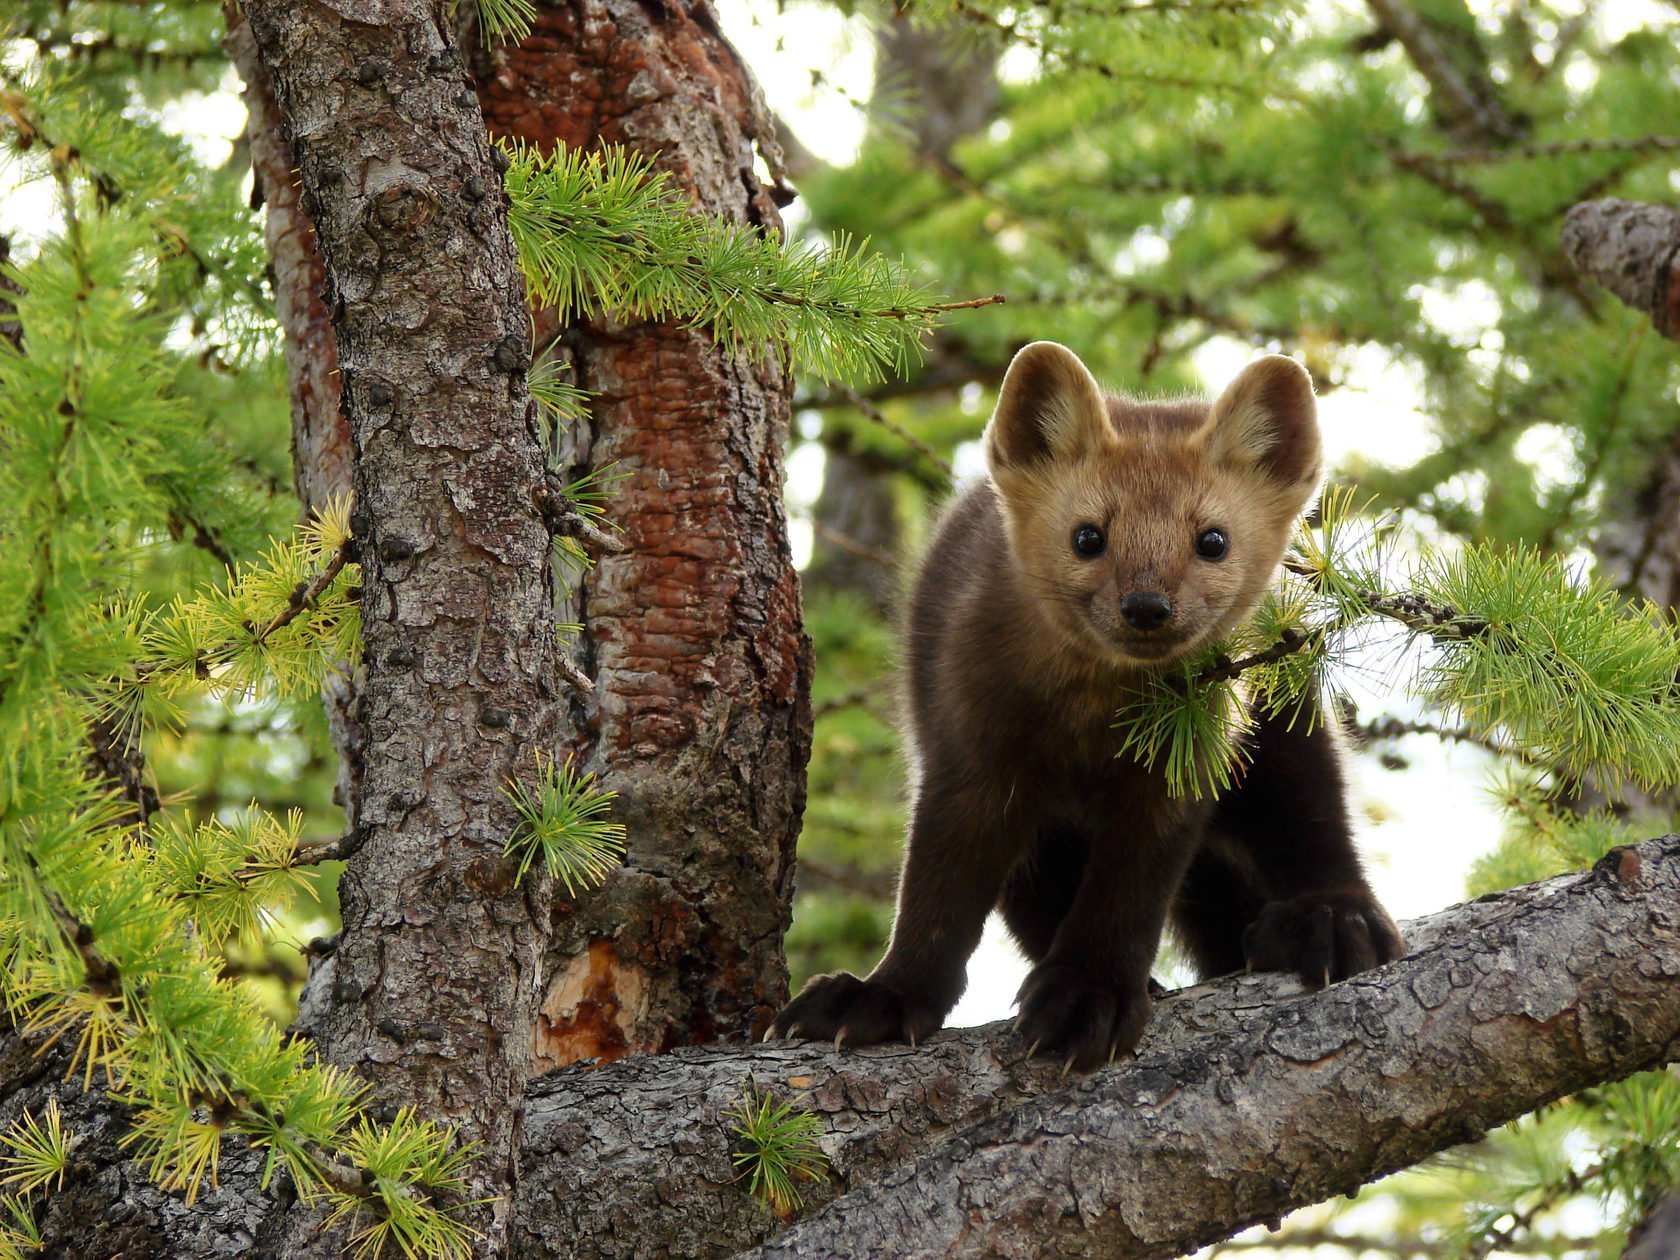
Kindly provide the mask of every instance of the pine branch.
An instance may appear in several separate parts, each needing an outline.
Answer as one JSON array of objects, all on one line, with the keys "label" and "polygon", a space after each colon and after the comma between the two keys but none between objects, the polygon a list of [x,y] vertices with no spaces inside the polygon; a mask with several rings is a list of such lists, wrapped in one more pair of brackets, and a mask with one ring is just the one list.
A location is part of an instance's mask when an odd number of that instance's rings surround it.
[{"label": "pine branch", "polygon": [[1366,0],[1370,8],[1386,30],[1399,40],[1416,68],[1429,83],[1443,116],[1453,129],[1470,138],[1487,141],[1512,141],[1523,131],[1503,105],[1491,77],[1470,78],[1459,71],[1430,24],[1401,0]]},{"label": "pine branch", "polygon": [[1370,719],[1351,727],[1351,732],[1361,743],[1393,740],[1410,735],[1426,735],[1445,741],[1473,744],[1496,756],[1519,761],[1538,770],[1555,772],[1555,768],[1523,750],[1480,733],[1467,726],[1450,727],[1434,721],[1403,719],[1389,715]]},{"label": "pine branch", "polygon": [[[312,607],[342,570],[348,560],[353,544],[347,537],[333,550],[326,563],[313,579],[295,586],[288,596],[286,604],[251,640],[255,646],[262,646],[276,633],[294,621],[299,614]],[[230,652],[237,649],[230,645],[225,651]]]},{"label": "pine branch", "polygon": [[1472,614],[1462,613],[1451,605],[1433,602],[1417,594],[1386,594],[1369,590],[1357,592],[1370,612],[1394,620],[1417,632],[1426,634],[1435,640],[1476,638],[1487,633],[1492,624],[1485,619]]},{"label": "pine branch", "polygon": [[1292,655],[1315,648],[1326,636],[1329,627],[1321,626],[1305,632],[1287,626],[1274,643],[1260,650],[1235,660],[1224,654],[1216,655],[1210,663],[1195,673],[1189,681],[1176,675],[1170,680],[1181,691],[1188,690],[1190,684],[1211,684],[1233,680],[1246,672],[1276,663]]},{"label": "pine branch", "polygon": [[941,314],[1002,303],[1002,295],[951,302],[929,302],[896,265],[842,238],[825,250],[791,247],[748,226],[724,223],[694,213],[676,196],[667,177],[644,160],[614,149],[588,154],[566,149],[545,157],[528,147],[506,148],[509,222],[533,299],[553,307],[561,320],[595,305],[640,319],[672,319],[705,326],[719,341],[760,354],[779,348],[816,375],[827,377],[878,376],[886,368],[902,374]]},{"label": "pine branch", "polygon": [[1390,155],[1399,163],[1416,162],[1443,166],[1492,164],[1523,160],[1547,160],[1560,157],[1612,153],[1645,154],[1680,150],[1680,136],[1656,134],[1633,137],[1583,137],[1578,139],[1497,147],[1463,148],[1434,153],[1397,151]]},{"label": "pine branch", "polygon": [[1519,1236],[1529,1232],[1537,1218],[1566,1198],[1580,1193],[1597,1179],[1604,1170],[1602,1165],[1594,1165],[1579,1171],[1572,1170],[1560,1180],[1544,1188],[1527,1208],[1512,1211],[1510,1223],[1485,1234],[1459,1253],[1466,1260],[1483,1260],[1497,1251],[1515,1251]]}]

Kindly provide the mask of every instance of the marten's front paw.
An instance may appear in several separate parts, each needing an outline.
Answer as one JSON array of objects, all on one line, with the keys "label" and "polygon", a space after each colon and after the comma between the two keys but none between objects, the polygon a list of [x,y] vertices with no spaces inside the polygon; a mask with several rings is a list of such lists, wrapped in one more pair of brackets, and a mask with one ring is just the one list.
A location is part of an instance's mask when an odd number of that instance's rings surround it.
[{"label": "marten's front paw", "polygon": [[1274,970],[1296,973],[1308,984],[1323,987],[1404,956],[1405,944],[1388,913],[1366,892],[1310,892],[1287,900],[1268,902],[1244,932],[1243,945],[1250,971]]},{"label": "marten's front paw", "polygon": [[943,1014],[918,1003],[885,984],[841,972],[812,978],[797,996],[777,1016],[766,1035],[766,1040],[777,1038],[832,1040],[837,1048],[866,1046],[888,1041],[908,1041],[913,1044],[941,1027]]},{"label": "marten's front paw", "polygon": [[1135,1048],[1152,1013],[1152,1001],[1145,985],[1119,985],[1092,977],[1083,968],[1046,961],[1030,972],[1017,997],[1020,1014],[1016,1026],[1031,1048],[1028,1053],[1062,1058],[1067,1065],[1085,1072]]}]

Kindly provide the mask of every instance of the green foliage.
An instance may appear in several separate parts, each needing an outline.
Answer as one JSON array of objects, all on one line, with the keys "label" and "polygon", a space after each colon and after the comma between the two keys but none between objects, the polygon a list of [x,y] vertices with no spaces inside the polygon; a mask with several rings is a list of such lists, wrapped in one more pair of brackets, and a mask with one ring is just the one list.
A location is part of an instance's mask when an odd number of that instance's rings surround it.
[{"label": "green foliage", "polygon": [[9,1196],[0,1201],[4,1211],[4,1219],[0,1221],[0,1260],[25,1260],[40,1253],[44,1248],[43,1240],[29,1200],[20,1196]]},{"label": "green foliage", "polygon": [[474,0],[480,28],[488,41],[518,42],[529,34],[535,15],[534,0]]},{"label": "green foliage", "polygon": [[1680,784],[1680,641],[1661,611],[1647,604],[1625,605],[1603,581],[1578,581],[1566,561],[1523,547],[1497,550],[1476,547],[1427,559],[1406,584],[1430,602],[1469,611],[1490,623],[1485,633],[1442,639],[1421,684],[1431,701],[1462,717],[1476,734],[1504,733],[1514,747],[1577,778],[1628,779],[1647,788]]},{"label": "green foliage", "polygon": [[919,358],[921,337],[932,328],[941,309],[886,258],[839,235],[827,248],[793,247],[750,226],[724,223],[693,213],[649,161],[613,148],[589,153],[561,150],[546,156],[529,147],[510,144],[505,182],[510,201],[509,220],[531,294],[563,318],[597,307],[638,318],[669,319],[705,327],[721,341],[759,353],[778,347],[815,376],[877,378],[884,370],[902,373]]},{"label": "green foliage", "polygon": [[[361,1227],[351,1236],[356,1260],[381,1256],[388,1244],[394,1244],[403,1256],[466,1260],[473,1254],[472,1243],[477,1234],[439,1208],[439,1195],[458,1202],[468,1189],[465,1174],[472,1148],[456,1144],[448,1127],[418,1120],[412,1109],[404,1109],[387,1129],[360,1122],[348,1137],[345,1151],[355,1165],[373,1177],[369,1200],[378,1210],[363,1216]],[[341,1196],[328,1221],[350,1218],[367,1207],[353,1196]]]},{"label": "green foliage", "polygon": [[27,1195],[37,1190],[62,1185],[70,1156],[70,1144],[63,1127],[57,1099],[50,1099],[43,1124],[31,1113],[25,1112],[0,1139],[10,1152],[0,1157],[0,1184],[16,1195]]},{"label": "green foliage", "polygon": [[167,816],[150,832],[148,849],[166,887],[187,903],[195,928],[207,946],[215,947],[230,939],[258,939],[272,910],[302,884],[302,869],[298,863],[302,823],[302,811],[292,810],[283,823],[254,806],[237,814],[231,824],[212,818],[194,826],[190,817]]},{"label": "green foliage", "polygon": [[1297,705],[1322,668],[1333,672],[1349,638],[1379,621],[1397,621],[1431,646],[1414,686],[1432,705],[1462,722],[1468,734],[1573,782],[1630,780],[1644,787],[1680,786],[1680,712],[1675,690],[1680,671],[1680,635],[1646,603],[1628,605],[1603,583],[1576,581],[1564,561],[1530,549],[1477,546],[1430,556],[1401,573],[1388,574],[1371,557],[1382,554],[1381,532],[1350,530],[1346,495],[1327,496],[1317,525],[1304,531],[1280,589],[1245,630],[1147,684],[1140,697],[1122,699],[1117,721],[1122,751],[1151,766],[1161,761],[1172,792],[1198,796],[1230,787],[1244,727],[1243,691],[1253,692],[1273,712]]},{"label": "green foliage", "polygon": [[519,861],[516,880],[521,881],[540,854],[552,878],[560,880],[570,897],[601,884],[624,858],[626,827],[605,817],[617,793],[596,788],[594,775],[579,773],[570,762],[557,762],[539,753],[535,788],[519,780],[510,780],[507,790],[521,821],[507,841],[505,852]]},{"label": "green foliage", "polygon": [[734,1122],[731,1129],[738,1145],[730,1157],[748,1184],[748,1191],[779,1216],[786,1217],[803,1205],[799,1182],[817,1182],[826,1179],[827,1160],[819,1144],[822,1128],[820,1117],[797,1107],[795,1101],[781,1101],[749,1080],[740,1101],[726,1113]]}]

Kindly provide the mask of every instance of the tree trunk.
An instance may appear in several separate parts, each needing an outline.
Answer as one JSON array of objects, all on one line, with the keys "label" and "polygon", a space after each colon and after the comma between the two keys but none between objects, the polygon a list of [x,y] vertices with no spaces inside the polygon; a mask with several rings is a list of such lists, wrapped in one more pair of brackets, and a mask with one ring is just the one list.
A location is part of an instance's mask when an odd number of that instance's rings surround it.
[{"label": "tree trunk", "polygon": [[[295,156],[282,133],[273,91],[240,8],[230,4],[225,11],[228,30],[222,44],[243,80],[254,199],[265,210],[265,229],[277,318],[282,330],[292,422],[291,449],[295,484],[304,519],[317,515],[332,501],[352,496],[352,448],[349,421],[342,407],[337,344],[323,294],[326,277],[312,218],[303,210]],[[358,690],[355,676],[335,673],[322,689],[332,744],[340,757],[334,799],[346,812],[347,825],[355,827],[354,808],[361,795],[363,736],[357,716]]]},{"label": "tree trunk", "polygon": [[[778,361],[719,348],[702,329],[624,322],[599,315],[558,330],[546,319],[577,385],[593,392],[589,414],[559,444],[567,473],[610,469],[617,475],[609,513],[630,549],[602,560],[579,580],[565,613],[585,626],[579,656],[596,681],[596,696],[576,709],[577,755],[619,794],[613,812],[629,829],[628,859],[603,892],[585,904],[558,903],[547,991],[537,1026],[535,1054],[546,1067],[759,1033],[787,996],[783,935],[790,917],[794,848],[804,804],[811,664],[781,497],[790,390]],[[756,84],[703,4],[677,6],[624,0],[570,0],[540,6],[529,38],[474,54],[485,116],[492,131],[549,149],[618,144],[653,157],[702,212],[777,233],[779,188],[754,173],[760,151],[774,173],[780,160]]]},{"label": "tree trunk", "polygon": [[[389,0],[348,20],[328,6],[249,0],[244,9],[318,230],[352,443],[355,549],[362,568],[364,673],[359,715],[366,742],[360,800],[354,814],[361,844],[340,883],[344,926],[333,961],[333,981],[310,1025],[321,1057],[367,1079],[376,1116],[410,1105],[476,1143],[462,1217],[480,1232],[484,1253],[497,1254],[505,1238],[551,900],[546,878],[517,887],[501,847],[516,823],[504,783],[533,774],[536,753],[554,747],[558,712],[554,607],[548,572],[551,539],[532,493],[543,485],[542,447],[525,381],[529,350],[520,279],[496,175],[480,112],[451,39],[425,0]],[[321,1232],[318,1214],[299,1207],[285,1217],[264,1249],[288,1257],[337,1255],[344,1238]]]}]

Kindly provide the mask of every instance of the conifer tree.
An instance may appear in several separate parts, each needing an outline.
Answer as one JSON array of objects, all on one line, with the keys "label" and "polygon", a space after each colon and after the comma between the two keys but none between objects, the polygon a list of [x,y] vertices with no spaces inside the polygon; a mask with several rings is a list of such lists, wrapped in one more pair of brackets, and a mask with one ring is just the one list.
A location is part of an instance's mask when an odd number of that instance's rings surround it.
[{"label": "conifer tree", "polygon": [[[11,250],[0,380],[0,982],[10,1026],[0,1037],[0,1254],[710,1254],[763,1241],[791,1214],[811,1216],[779,1246],[832,1254],[884,1224],[911,1250],[919,1223],[875,1210],[906,1184],[969,1186],[972,1166],[945,1126],[994,1118],[999,1152],[1045,1117],[1078,1140],[1106,1105],[1145,1117],[1146,1080],[1118,1069],[1084,1096],[999,1067],[997,1033],[952,1039],[923,1057],[846,1063],[800,1047],[644,1058],[527,1087],[529,1031],[551,1012],[622,1007],[643,978],[641,1020],[550,1039],[556,1061],[747,1032],[785,990],[780,953],[810,695],[776,494],[791,372],[815,402],[842,400],[928,484],[980,418],[973,400],[915,411],[868,391],[988,382],[1026,332],[1107,348],[1109,375],[1143,387],[1183,379],[1196,340],[1219,332],[1307,347],[1327,382],[1364,346],[1420,365],[1452,453],[1419,470],[1358,470],[1377,498],[1335,493],[1299,542],[1287,582],[1249,629],[1130,702],[1116,742],[1191,793],[1220,791],[1240,756],[1241,695],[1287,710],[1375,623],[1434,645],[1417,687],[1452,732],[1495,747],[1511,767],[1512,837],[1480,876],[1488,889],[1606,859],[1563,893],[1541,887],[1454,917],[1530,960],[1550,929],[1587,942],[1579,990],[1546,990],[1583,1032],[1573,1043],[1509,986],[1475,998],[1520,1031],[1499,1046],[1510,1089],[1452,1072],[1416,1126],[1363,1116],[1382,1143],[1321,1158],[1295,1188],[1256,1175],[1171,1229],[1111,1195],[1109,1159],[1057,1229],[1103,1241],[1204,1238],[1414,1159],[1568,1089],[1592,1088],[1452,1183],[1481,1197],[1453,1220],[1471,1254],[1487,1254],[1577,1196],[1605,1192],[1624,1224],[1674,1181],[1672,1077],[1599,1084],[1661,1059],[1676,1042],[1675,854],[1612,814],[1557,810],[1559,788],[1673,785],[1680,648],[1669,620],[1558,563],[1663,428],[1675,368],[1561,259],[1550,220],[1586,192],[1660,193],[1648,162],[1667,138],[1603,129],[1669,106],[1662,49],[1534,10],[1494,36],[1461,13],[1372,4],[1376,30],[1319,26],[1274,5],[927,6],[993,55],[1024,48],[1037,69],[1009,85],[1003,121],[935,162],[889,138],[809,185],[824,235],[788,245],[774,225],[778,172],[731,207],[715,174],[742,176],[770,135],[748,74],[676,52],[732,53],[694,13],[654,30],[641,5],[481,3],[453,17],[417,0],[344,24],[325,6],[70,3],[9,14],[0,113],[17,167],[51,193],[51,213]],[[601,95],[592,48],[639,60],[627,103],[725,101],[723,158],[605,148],[611,125],[559,135],[542,108]],[[1230,986],[1203,1012],[1264,1076],[1316,1037],[1388,1034],[1352,992],[1271,1004],[1233,1033]],[[164,106],[221,83],[231,54],[247,79],[253,126],[219,165],[168,134]],[[1450,1053],[1469,1000],[1418,997],[1487,953],[1475,933],[1436,948],[1427,924],[1393,991]],[[1449,283],[1498,294],[1498,345],[1460,346],[1426,327],[1427,294]],[[1522,431],[1568,423],[1583,443],[1580,485],[1517,476]],[[718,433],[661,431],[660,370],[720,385]],[[955,323],[920,376],[920,347],[950,310],[932,287],[1029,299]],[[1401,502],[1466,542],[1414,557],[1376,516]],[[885,656],[881,625],[847,610],[814,624],[820,647]],[[1054,1190],[1004,1171],[989,1175],[997,1231]],[[1161,1027],[1157,1053],[1198,1055],[1194,1016]],[[270,205],[267,240],[240,187],[248,160]],[[1475,459],[1489,478],[1477,502],[1446,489]],[[1585,1125],[1599,1142],[1590,1167],[1558,1155]],[[306,957],[302,1039],[281,1032]],[[1417,1188],[1395,1199],[1429,1230],[1441,1217]],[[758,670],[750,713],[732,710],[741,661]],[[721,509],[707,457],[739,461]],[[812,1069],[861,1084],[800,1098]],[[761,899],[760,920],[717,913],[723,898]],[[857,833],[880,839],[894,809],[881,801]],[[749,820],[759,839],[731,850],[728,819]],[[342,823],[324,798],[340,752]],[[292,433],[301,525],[280,438]],[[1597,78],[1562,73],[1586,49]]]}]

